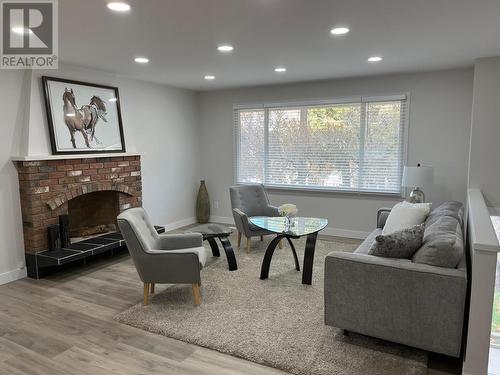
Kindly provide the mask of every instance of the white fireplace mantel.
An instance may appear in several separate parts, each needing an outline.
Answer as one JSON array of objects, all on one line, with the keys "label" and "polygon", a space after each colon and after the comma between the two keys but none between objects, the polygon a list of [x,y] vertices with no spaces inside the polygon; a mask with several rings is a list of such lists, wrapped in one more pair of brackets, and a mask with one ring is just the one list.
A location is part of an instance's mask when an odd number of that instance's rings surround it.
[{"label": "white fireplace mantel", "polygon": [[131,152],[127,152],[125,153],[111,153],[73,154],[44,155],[38,155],[16,156],[11,157],[12,161],[29,161],[52,160],[77,159],[97,158],[110,157],[138,156],[144,155],[143,153]]}]

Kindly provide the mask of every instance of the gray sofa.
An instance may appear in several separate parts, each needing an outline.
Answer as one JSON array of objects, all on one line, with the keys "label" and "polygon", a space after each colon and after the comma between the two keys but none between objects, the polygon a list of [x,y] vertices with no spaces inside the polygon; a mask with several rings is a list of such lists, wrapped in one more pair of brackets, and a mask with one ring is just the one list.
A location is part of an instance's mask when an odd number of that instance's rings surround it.
[{"label": "gray sofa", "polygon": [[[325,323],[342,329],[395,342],[429,351],[456,357],[460,357],[467,286],[466,258],[463,243],[463,208],[459,202],[447,202],[431,212],[426,221],[423,247],[410,259],[384,258],[367,254],[376,236],[380,234],[390,211],[382,208],[377,215],[377,229],[352,253],[334,251],[326,257],[324,285],[325,301]],[[446,268],[423,263],[431,263],[436,254],[419,252],[427,245],[440,242],[438,241],[453,241],[455,254],[461,254],[455,268]],[[442,261],[443,253],[438,254],[438,261]]]}]

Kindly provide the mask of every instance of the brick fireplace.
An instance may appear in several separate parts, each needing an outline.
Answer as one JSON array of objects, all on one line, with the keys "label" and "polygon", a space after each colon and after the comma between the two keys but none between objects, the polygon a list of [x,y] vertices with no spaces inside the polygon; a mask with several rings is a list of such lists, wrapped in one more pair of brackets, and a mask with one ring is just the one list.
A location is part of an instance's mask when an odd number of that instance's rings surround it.
[{"label": "brick fireplace", "polygon": [[15,161],[18,172],[26,258],[29,276],[33,276],[33,264],[39,254],[46,254],[49,247],[48,227],[59,224],[61,216],[69,215],[69,230],[73,236],[94,234],[112,228],[116,221],[116,215],[127,208],[142,206],[141,162],[139,154],[130,156],[90,157],[60,159],[56,158],[44,160]]}]

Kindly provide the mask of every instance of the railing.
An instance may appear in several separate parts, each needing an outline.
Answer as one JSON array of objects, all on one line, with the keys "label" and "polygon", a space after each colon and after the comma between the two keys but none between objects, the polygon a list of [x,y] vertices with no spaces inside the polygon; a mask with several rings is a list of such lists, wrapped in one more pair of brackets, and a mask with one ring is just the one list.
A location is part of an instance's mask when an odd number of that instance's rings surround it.
[{"label": "railing", "polygon": [[470,303],[466,348],[462,375],[486,375],[488,371],[488,364],[490,347],[492,314],[497,260],[497,253],[500,252],[500,248],[491,219],[489,210],[479,189],[468,189],[468,238],[470,245],[467,250],[470,251],[470,265],[469,269],[470,291]]}]

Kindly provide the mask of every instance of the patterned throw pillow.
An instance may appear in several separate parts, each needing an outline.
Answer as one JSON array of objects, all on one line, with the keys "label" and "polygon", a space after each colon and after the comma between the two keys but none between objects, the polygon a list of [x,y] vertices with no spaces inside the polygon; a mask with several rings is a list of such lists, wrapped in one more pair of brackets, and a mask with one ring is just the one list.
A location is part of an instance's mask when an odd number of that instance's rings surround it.
[{"label": "patterned throw pillow", "polygon": [[420,224],[388,234],[378,235],[368,253],[370,255],[393,258],[410,259],[413,255],[422,245],[425,227],[425,224]]}]

